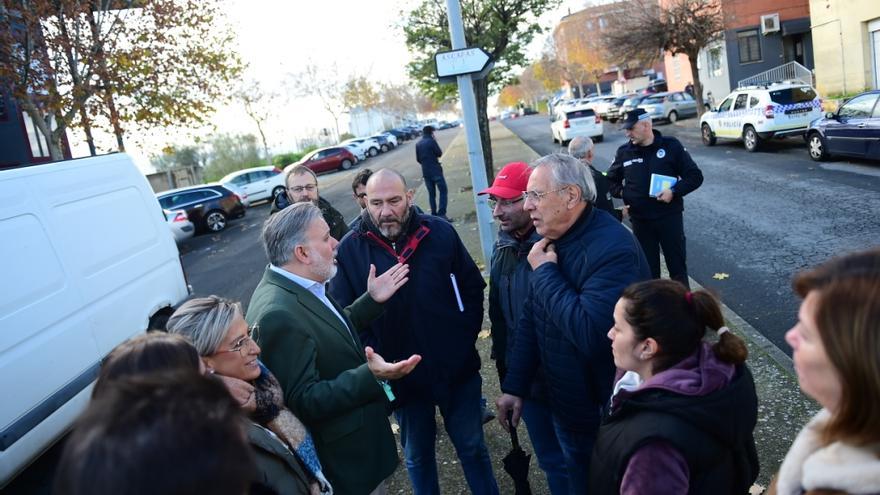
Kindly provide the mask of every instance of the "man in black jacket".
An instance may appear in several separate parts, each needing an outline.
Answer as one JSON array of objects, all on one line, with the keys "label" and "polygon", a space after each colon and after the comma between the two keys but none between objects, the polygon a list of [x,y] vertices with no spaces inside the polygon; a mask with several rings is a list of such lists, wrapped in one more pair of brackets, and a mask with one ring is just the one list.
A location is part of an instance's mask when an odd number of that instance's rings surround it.
[{"label": "man in black jacket", "polygon": [[607,175],[613,196],[622,197],[627,208],[634,232],[648,261],[653,278],[660,278],[660,266],[659,253],[662,248],[670,277],[689,286],[686,258],[686,243],[683,225],[683,196],[697,189],[703,183],[703,175],[683,145],[675,138],[662,136],[658,131],[653,130],[650,115],[643,109],[637,109],[627,113],[623,127],[630,142],[619,148]]},{"label": "man in black jacket", "polygon": [[[422,169],[424,182],[428,192],[431,214],[449,220],[446,216],[448,189],[439,159],[442,155],[442,151],[434,137],[434,128],[426,125],[423,129],[423,137],[416,145],[416,158]],[[436,201],[436,193],[439,189],[439,206]]]},{"label": "man in black jacket", "polygon": [[[489,309],[492,337],[492,357],[495,359],[500,381],[504,381],[507,360],[512,351],[517,333],[517,325],[527,297],[532,270],[526,257],[533,245],[542,238],[535,230],[528,212],[523,209],[523,196],[532,169],[524,162],[515,162],[506,165],[498,172],[491,187],[481,191],[480,195],[490,195],[489,202],[493,209],[493,216],[499,225],[498,239],[492,254],[490,274]],[[568,493],[568,475],[563,454],[554,430],[543,371],[539,370],[528,395],[523,398],[522,414],[540,468],[545,472],[551,495],[563,495]]]},{"label": "man in black jacket", "polygon": [[341,213],[337,210],[325,199],[319,196],[317,175],[305,165],[298,165],[293,167],[286,173],[285,180],[286,191],[277,195],[274,199],[269,215],[276,213],[292,204],[303,202],[310,202],[316,205],[321,211],[324,219],[330,228],[330,235],[339,241],[349,230]]},{"label": "man in black jacket", "polygon": [[407,358],[416,348],[423,359],[412,374],[392,383],[395,410],[408,471],[415,495],[440,493],[435,454],[436,409],[443,415],[445,428],[456,450],[471,493],[495,495],[498,491],[482,430],[480,360],[475,345],[482,324],[484,282],[479,270],[451,224],[434,216],[417,214],[412,205],[412,194],[399,172],[384,168],[374,172],[367,182],[367,206],[359,226],[342,240],[337,252],[338,274],[330,282],[330,292],[341,305],[348,305],[363,292],[366,276],[373,266],[381,271],[400,262],[409,264],[409,280],[384,306],[384,314],[360,331],[361,339],[390,361]]},{"label": "man in black jacket", "polygon": [[589,168],[595,183],[597,195],[595,203],[596,207],[606,211],[619,220],[622,220],[622,214],[614,208],[609,189],[609,183],[604,174],[595,168],[592,164],[594,157],[594,143],[589,137],[583,136],[578,136],[571,140],[568,147],[569,154],[580,161]]}]

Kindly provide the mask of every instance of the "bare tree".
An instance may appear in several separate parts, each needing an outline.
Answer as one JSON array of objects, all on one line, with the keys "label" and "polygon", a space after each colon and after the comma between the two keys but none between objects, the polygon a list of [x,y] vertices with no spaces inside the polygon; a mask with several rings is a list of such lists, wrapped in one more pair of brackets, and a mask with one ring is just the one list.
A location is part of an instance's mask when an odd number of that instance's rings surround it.
[{"label": "bare tree", "polygon": [[301,72],[289,75],[288,80],[296,95],[300,97],[308,97],[315,96],[319,98],[323,108],[333,117],[336,133],[335,138],[340,137],[339,118],[346,110],[344,103],[345,85],[343,79],[339,74],[338,68],[335,64],[325,68],[321,67],[310,61]]},{"label": "bare tree", "polygon": [[708,45],[718,40],[723,30],[723,15],[719,0],[664,0],[659,4],[654,0],[631,0],[631,7],[611,17],[610,29],[606,31],[605,44],[608,51],[614,58],[624,60],[653,60],[658,58],[664,50],[672,55],[683,54],[688,56],[693,77],[694,93],[697,103],[698,116],[704,112],[703,89],[697,65],[699,52]]},{"label": "bare tree", "polygon": [[268,165],[272,165],[272,157],[268,145],[265,132],[265,126],[273,114],[275,107],[275,103],[279,96],[276,92],[266,91],[258,81],[246,81],[235,94],[235,98],[243,104],[245,112],[253,120],[257,127],[263,146],[266,160]]}]

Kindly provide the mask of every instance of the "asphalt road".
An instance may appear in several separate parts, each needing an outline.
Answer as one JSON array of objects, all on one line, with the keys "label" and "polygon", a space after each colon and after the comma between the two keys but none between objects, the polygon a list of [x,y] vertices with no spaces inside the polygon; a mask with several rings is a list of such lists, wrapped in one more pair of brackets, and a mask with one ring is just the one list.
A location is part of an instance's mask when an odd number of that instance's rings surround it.
[{"label": "asphalt road", "polygon": [[[673,125],[655,124],[655,130],[682,141],[704,173],[704,184],[685,198],[684,222],[687,239],[689,274],[699,283],[716,291],[727,305],[790,356],[790,348],[784,343],[784,334],[796,321],[799,301],[790,288],[791,277],[795,272],[840,254],[880,245],[880,162],[842,160],[820,164],[810,160],[805,143],[799,137],[771,141],[759,152],[747,153],[741,143],[723,142],[707,148],[700,141],[694,118]],[[552,143],[548,116],[536,115],[502,122],[541,155],[561,150],[561,146]],[[613,160],[616,149],[627,141],[618,125],[605,122],[605,141],[596,145],[596,168],[606,170]]]},{"label": "asphalt road", "polygon": [[[246,311],[251,294],[260,280],[267,262],[260,240],[260,231],[269,214],[270,206],[265,202],[250,207],[242,219],[231,221],[226,230],[218,234],[197,236],[179,245],[186,274],[196,297],[214,294],[241,301]],[[422,187],[421,168],[415,160],[415,140],[411,140],[386,153],[362,162],[348,171],[340,171],[319,175],[319,195],[330,202],[348,222],[360,212],[352,196],[351,182],[361,168],[392,168],[403,174],[410,188]],[[436,132],[435,136],[442,149],[446,148],[459,129],[449,129]]]}]

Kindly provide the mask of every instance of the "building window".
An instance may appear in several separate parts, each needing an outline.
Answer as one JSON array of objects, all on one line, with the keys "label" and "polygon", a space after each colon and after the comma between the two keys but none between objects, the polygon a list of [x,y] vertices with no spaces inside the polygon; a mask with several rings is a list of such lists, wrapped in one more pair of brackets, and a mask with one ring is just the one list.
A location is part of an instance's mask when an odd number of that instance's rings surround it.
[{"label": "building window", "polygon": [[760,40],[758,30],[754,29],[755,30],[744,31],[737,33],[739,53],[739,60],[741,64],[756,62],[762,61],[761,60]]},{"label": "building window", "polygon": [[722,62],[722,51],[721,47],[715,47],[708,50],[708,72],[711,77],[719,77],[723,75]]},{"label": "building window", "polygon": [[604,17],[600,17],[598,20],[600,30],[601,29],[605,29],[607,26],[607,22],[605,18]]}]

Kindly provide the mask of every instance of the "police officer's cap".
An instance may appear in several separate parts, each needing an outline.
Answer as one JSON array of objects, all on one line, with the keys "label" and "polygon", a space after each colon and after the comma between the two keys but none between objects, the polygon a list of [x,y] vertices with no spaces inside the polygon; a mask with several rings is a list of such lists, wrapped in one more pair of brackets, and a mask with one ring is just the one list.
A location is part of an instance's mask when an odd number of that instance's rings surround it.
[{"label": "police officer's cap", "polygon": [[648,120],[652,117],[644,110],[646,109],[638,108],[631,111],[627,112],[625,121],[622,126],[622,130],[631,129],[638,122],[644,120]]}]

